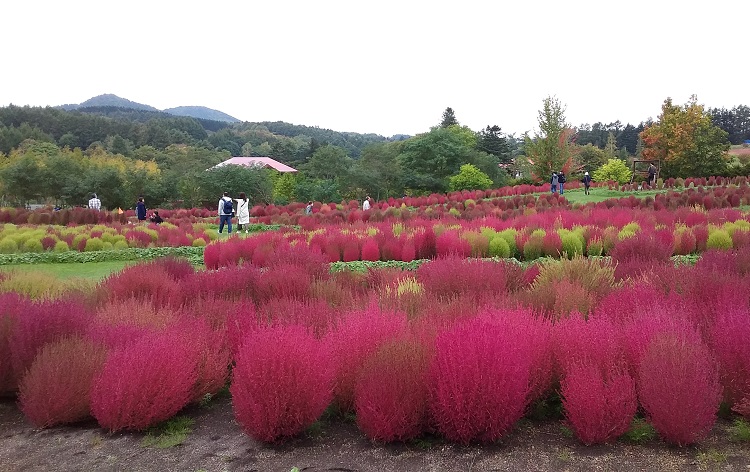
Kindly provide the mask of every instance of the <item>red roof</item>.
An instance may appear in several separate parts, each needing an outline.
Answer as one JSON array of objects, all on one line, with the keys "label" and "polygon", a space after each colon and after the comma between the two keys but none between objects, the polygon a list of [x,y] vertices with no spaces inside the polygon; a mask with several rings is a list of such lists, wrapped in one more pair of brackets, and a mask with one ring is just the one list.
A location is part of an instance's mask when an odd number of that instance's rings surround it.
[{"label": "red roof", "polygon": [[297,172],[297,170],[273,159],[269,157],[233,157],[215,166],[216,167],[227,165],[259,166],[272,168],[280,172]]}]

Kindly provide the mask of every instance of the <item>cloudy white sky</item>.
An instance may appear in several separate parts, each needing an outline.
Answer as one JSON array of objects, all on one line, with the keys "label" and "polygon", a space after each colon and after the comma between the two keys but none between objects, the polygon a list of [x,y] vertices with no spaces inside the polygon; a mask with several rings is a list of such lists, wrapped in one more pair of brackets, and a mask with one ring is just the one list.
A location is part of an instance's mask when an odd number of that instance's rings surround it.
[{"label": "cloudy white sky", "polygon": [[384,135],[421,133],[438,123],[445,107],[452,106],[460,123],[476,130],[496,123],[507,133],[533,132],[543,99],[551,94],[567,106],[566,117],[570,124],[619,121],[636,124],[658,114],[665,97],[682,104],[694,93],[707,108],[750,105],[747,23],[750,13],[750,2],[739,0],[700,2],[661,0],[610,2],[591,0],[502,2],[486,0],[443,1],[401,0],[360,1],[302,0],[176,2],[161,0],[119,2],[91,1],[26,0],[2,2],[3,69],[0,73],[0,104],[43,106],[79,102],[107,92],[161,109],[185,105],[201,105],[219,110],[246,121],[282,121],[343,131],[370,132]]}]

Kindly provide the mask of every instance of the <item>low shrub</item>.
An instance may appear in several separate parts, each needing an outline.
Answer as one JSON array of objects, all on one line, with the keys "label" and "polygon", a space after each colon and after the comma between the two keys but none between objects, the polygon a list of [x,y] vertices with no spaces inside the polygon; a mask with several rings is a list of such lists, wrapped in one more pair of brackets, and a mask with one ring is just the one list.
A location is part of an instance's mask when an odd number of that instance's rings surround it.
[{"label": "low shrub", "polygon": [[706,249],[708,250],[712,249],[727,250],[732,249],[733,243],[731,236],[725,231],[716,229],[709,231],[708,238],[706,242]]},{"label": "low shrub", "polygon": [[317,420],[322,414],[331,401],[333,372],[331,368],[329,353],[321,342],[317,340],[302,327],[282,326],[255,331],[247,336],[239,349],[233,371],[230,391],[232,395],[233,408],[237,419],[245,432],[256,440],[267,442],[274,442],[297,435]]},{"label": "low shrub", "polygon": [[365,364],[355,386],[355,408],[358,426],[371,440],[385,442],[409,440],[420,435],[426,425],[428,388],[427,384],[428,350],[417,340],[399,339],[385,343]]},{"label": "low shrub", "polygon": [[93,415],[101,426],[111,432],[122,430],[142,430],[172,417],[190,402],[198,377],[198,358],[195,350],[180,336],[176,336],[174,332],[165,331],[144,336],[133,343],[111,353],[105,363],[102,370],[94,380],[91,391],[91,406]]},{"label": "low shrub", "polygon": [[627,370],[614,368],[603,371],[598,365],[580,363],[569,367],[562,380],[560,388],[566,417],[580,441],[587,445],[609,442],[619,437],[627,431],[636,412],[638,403],[636,393],[635,382]]},{"label": "low shrub", "polygon": [[717,367],[708,350],[700,343],[687,341],[671,333],[666,333],[654,336],[642,356],[637,375],[638,396],[642,407],[646,412],[649,420],[662,438],[669,443],[682,446],[695,443],[706,436],[715,422],[721,399],[721,388]]},{"label": "low shrub", "polygon": [[78,337],[70,337],[45,345],[39,352],[20,382],[18,395],[20,407],[27,418],[37,427],[44,428],[60,424],[72,423],[84,420],[90,416],[90,391],[93,380],[103,367],[107,354],[107,348],[90,340]]}]

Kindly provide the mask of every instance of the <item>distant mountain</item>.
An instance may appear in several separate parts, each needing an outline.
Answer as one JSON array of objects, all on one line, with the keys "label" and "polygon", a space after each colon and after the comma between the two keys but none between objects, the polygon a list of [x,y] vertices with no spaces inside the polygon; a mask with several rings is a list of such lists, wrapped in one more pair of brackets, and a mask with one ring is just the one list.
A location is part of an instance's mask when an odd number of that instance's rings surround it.
[{"label": "distant mountain", "polygon": [[89,99],[79,104],[72,104],[62,105],[60,108],[71,110],[82,108],[95,107],[114,107],[136,109],[154,111],[159,111],[159,110],[151,106],[131,101],[112,94],[104,94]]},{"label": "distant mountain", "polygon": [[58,107],[68,111],[72,110],[89,109],[101,109],[114,107],[120,109],[144,110],[154,112],[161,112],[176,116],[191,117],[202,120],[208,120],[232,123],[236,122],[240,122],[240,120],[220,111],[201,106],[182,106],[163,110],[159,110],[155,107],[131,101],[112,94],[104,94],[89,99],[79,104],[66,104]]},{"label": "distant mountain", "polygon": [[184,116],[208,120],[229,122],[231,123],[240,122],[240,120],[227,114],[217,110],[201,106],[182,106],[162,110],[163,112],[179,116]]}]

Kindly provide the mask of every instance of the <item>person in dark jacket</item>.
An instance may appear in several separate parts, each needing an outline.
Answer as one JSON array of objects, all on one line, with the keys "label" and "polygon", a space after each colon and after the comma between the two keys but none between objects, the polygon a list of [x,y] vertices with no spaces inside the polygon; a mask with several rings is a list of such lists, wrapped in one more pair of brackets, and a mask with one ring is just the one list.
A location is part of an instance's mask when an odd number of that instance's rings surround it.
[{"label": "person in dark jacket", "polygon": [[150,221],[156,224],[159,224],[163,222],[163,220],[160,216],[158,211],[154,211],[154,212],[151,218],[150,217]]},{"label": "person in dark jacket", "polygon": [[588,172],[585,172],[584,177],[583,175],[582,181],[584,185],[585,193],[585,195],[589,195],[590,191],[591,177]]},{"label": "person in dark jacket", "polygon": [[566,181],[566,179],[565,175],[563,171],[560,171],[558,174],[559,193],[562,195],[564,192],[564,185]]},{"label": "person in dark jacket", "polygon": [[139,222],[142,222],[146,220],[146,211],[147,211],[144,200],[143,198],[139,198],[137,203],[136,204],[136,215]]}]

